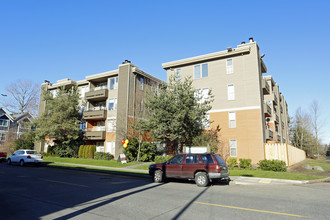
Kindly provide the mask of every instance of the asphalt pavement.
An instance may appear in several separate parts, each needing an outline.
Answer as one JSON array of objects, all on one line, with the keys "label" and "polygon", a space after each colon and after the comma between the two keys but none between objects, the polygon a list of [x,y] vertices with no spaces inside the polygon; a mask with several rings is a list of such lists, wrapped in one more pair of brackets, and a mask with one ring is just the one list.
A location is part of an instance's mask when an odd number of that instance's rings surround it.
[{"label": "asphalt pavement", "polygon": [[193,181],[181,181],[175,180],[160,184],[152,182],[152,178],[146,175],[134,176],[116,171],[112,171],[105,173],[86,170],[55,169],[50,167],[34,166],[21,167],[16,165],[12,166],[2,163],[0,167],[0,195],[1,219],[94,219],[182,219],[296,219],[300,218],[321,219],[327,219],[330,215],[329,206],[330,188],[330,183],[302,184],[284,184],[242,185],[229,183],[229,185],[215,184],[208,187],[197,187]]}]

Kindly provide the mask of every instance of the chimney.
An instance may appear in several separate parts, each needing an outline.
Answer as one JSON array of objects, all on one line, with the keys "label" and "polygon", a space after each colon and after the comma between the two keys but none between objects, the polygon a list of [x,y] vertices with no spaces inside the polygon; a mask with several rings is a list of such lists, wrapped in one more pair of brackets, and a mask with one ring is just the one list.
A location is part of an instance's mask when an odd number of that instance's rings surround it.
[{"label": "chimney", "polygon": [[128,60],[124,60],[126,61],[122,62],[122,64],[130,63],[132,62]]},{"label": "chimney", "polygon": [[250,43],[254,42],[252,37],[249,38]]}]

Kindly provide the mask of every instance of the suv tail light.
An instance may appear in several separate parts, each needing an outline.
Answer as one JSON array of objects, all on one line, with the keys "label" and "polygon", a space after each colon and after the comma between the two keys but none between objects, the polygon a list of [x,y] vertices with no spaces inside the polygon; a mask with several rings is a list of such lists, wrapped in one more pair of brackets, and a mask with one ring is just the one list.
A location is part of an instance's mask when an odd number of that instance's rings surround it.
[{"label": "suv tail light", "polygon": [[220,166],[218,164],[216,167],[216,171],[219,172],[220,172]]},{"label": "suv tail light", "polygon": [[43,159],[43,156],[41,156],[41,159]]},{"label": "suv tail light", "polygon": [[26,157],[29,159],[31,159],[31,156],[29,155]]}]

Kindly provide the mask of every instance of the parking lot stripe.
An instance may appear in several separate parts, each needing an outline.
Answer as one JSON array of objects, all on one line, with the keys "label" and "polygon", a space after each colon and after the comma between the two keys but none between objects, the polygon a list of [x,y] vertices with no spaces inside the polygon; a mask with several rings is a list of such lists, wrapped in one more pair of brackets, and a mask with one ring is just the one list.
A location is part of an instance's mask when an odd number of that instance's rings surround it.
[{"label": "parking lot stripe", "polygon": [[208,203],[198,202],[194,202],[195,204],[199,204],[213,206],[221,207],[226,208],[236,209],[249,211],[265,213],[280,215],[290,216],[304,218],[308,218],[310,217],[300,215],[285,213],[276,212],[261,210],[245,208],[232,206],[221,205]]},{"label": "parking lot stripe", "polygon": [[58,183],[69,185],[77,186],[82,187],[87,187],[89,186],[83,185],[82,185],[71,183],[59,181],[52,180],[40,178],[38,179],[49,182]]}]

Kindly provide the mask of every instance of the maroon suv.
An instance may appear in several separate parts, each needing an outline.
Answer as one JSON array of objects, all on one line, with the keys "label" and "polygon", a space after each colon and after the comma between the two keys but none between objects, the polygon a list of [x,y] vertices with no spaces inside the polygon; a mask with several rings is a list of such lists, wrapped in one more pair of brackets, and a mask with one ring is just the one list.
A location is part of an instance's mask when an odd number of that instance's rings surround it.
[{"label": "maroon suv", "polygon": [[225,162],[222,158],[215,154],[207,153],[202,154],[180,154],[175,156],[165,163],[155,164],[149,166],[149,174],[153,177],[155,182],[162,182],[166,178],[194,179],[198,187],[199,185],[204,187],[208,185],[210,181],[222,180],[228,184],[230,180],[229,177],[229,173]]}]

